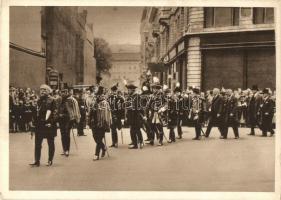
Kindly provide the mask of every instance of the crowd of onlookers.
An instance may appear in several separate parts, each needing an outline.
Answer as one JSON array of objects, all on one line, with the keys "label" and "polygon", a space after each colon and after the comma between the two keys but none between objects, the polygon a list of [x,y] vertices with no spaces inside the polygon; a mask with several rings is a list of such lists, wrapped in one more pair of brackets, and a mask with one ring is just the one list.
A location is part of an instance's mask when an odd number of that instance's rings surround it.
[{"label": "crowd of onlookers", "polygon": [[[36,115],[37,103],[39,96],[35,91],[29,88],[24,89],[20,88],[10,87],[9,94],[9,124],[10,132],[25,132],[30,131],[31,123],[33,119]],[[247,108],[249,100],[253,94],[251,89],[244,90],[238,89],[233,91],[233,93],[238,100],[238,113],[240,126],[244,127],[248,125],[248,113]],[[86,106],[89,108],[91,101],[94,96],[93,91],[85,88],[82,92],[82,96]],[[205,92],[201,92],[201,97],[205,99],[207,106],[211,103],[212,97],[212,90],[210,90]],[[276,97],[276,92],[269,89],[270,93],[270,97],[275,101]],[[192,89],[181,92],[183,97],[189,95]],[[52,93],[53,97],[60,96],[60,91],[57,90]],[[224,89],[221,89],[221,95],[224,96]],[[123,91],[119,91],[118,94],[120,95],[124,95]],[[275,114],[272,123],[275,124]],[[208,121],[206,118],[204,126]]]}]

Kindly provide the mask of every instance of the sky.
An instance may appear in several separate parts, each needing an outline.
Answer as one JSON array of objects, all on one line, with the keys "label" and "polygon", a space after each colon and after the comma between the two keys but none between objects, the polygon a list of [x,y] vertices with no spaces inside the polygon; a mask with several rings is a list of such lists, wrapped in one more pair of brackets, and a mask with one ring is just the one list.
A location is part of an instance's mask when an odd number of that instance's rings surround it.
[{"label": "sky", "polygon": [[88,15],[87,19],[88,23],[93,23],[93,27],[94,37],[100,37],[105,39],[110,45],[115,44],[140,44],[140,24],[142,12],[143,7],[83,7],[88,10]]}]

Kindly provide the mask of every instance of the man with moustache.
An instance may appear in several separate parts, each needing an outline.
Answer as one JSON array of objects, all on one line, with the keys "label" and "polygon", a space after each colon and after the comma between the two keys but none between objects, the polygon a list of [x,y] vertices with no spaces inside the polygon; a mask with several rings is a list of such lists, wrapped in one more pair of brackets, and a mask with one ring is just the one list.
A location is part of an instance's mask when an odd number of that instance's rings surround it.
[{"label": "man with moustache", "polygon": [[42,144],[43,139],[46,138],[47,140],[49,150],[48,153],[48,161],[47,166],[51,166],[53,164],[53,160],[55,151],[55,147],[54,138],[56,137],[57,133],[56,120],[57,112],[55,103],[54,99],[50,96],[51,91],[52,91],[50,87],[44,84],[40,86],[40,98],[37,103],[37,114],[34,121],[35,137],[35,162],[31,164],[29,164],[33,167],[39,167],[40,165],[41,152]]}]

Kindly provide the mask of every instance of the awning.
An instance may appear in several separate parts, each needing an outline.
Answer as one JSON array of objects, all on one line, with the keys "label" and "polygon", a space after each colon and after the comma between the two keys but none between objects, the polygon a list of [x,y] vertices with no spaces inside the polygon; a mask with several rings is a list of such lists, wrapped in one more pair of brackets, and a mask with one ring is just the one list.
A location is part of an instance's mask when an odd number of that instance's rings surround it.
[{"label": "awning", "polygon": [[163,63],[161,63],[163,62],[159,63],[151,62],[153,63],[148,63],[148,68],[149,68],[151,72],[163,72],[165,71],[167,66]]}]

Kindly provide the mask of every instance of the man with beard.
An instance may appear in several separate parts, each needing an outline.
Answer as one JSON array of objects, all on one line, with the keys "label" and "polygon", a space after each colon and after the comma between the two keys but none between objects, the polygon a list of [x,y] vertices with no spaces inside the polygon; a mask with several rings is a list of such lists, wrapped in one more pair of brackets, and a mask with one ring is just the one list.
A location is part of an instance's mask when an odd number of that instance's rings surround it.
[{"label": "man with beard", "polygon": [[70,133],[72,126],[73,128],[74,123],[79,123],[81,117],[79,108],[77,100],[71,96],[70,92],[69,94],[70,90],[66,88],[61,91],[62,99],[62,101],[59,110],[59,123],[61,134],[61,139],[62,143],[63,151],[61,155],[63,155],[67,157],[69,156],[70,144]]},{"label": "man with beard", "polygon": [[35,162],[31,164],[30,165],[34,167],[39,167],[40,165],[41,152],[42,142],[44,138],[46,138],[48,143],[49,153],[48,162],[47,166],[51,166],[53,164],[53,160],[55,149],[54,138],[55,138],[57,134],[56,123],[56,114],[57,112],[54,100],[51,96],[50,98],[51,88],[47,85],[44,84],[40,86],[40,99],[38,100],[37,107],[37,114],[34,122],[35,128]]}]

